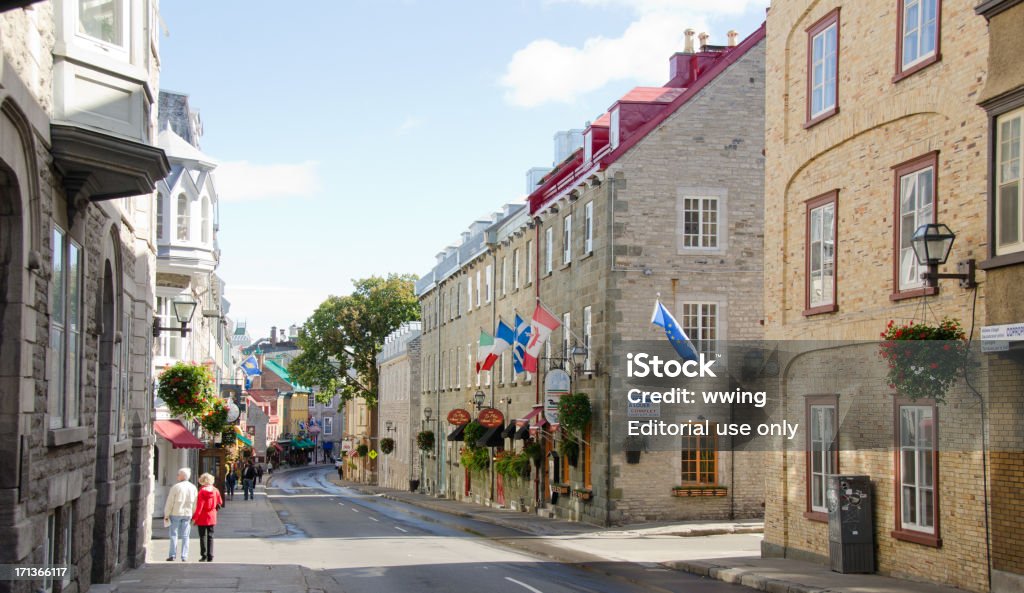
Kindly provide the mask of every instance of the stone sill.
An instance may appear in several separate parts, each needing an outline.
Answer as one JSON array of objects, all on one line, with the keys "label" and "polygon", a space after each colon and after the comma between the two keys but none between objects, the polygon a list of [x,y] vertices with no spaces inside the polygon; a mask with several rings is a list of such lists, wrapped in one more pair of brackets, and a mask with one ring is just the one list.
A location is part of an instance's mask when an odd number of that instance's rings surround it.
[{"label": "stone sill", "polygon": [[47,431],[47,447],[57,447],[84,442],[88,435],[88,427],[81,426],[56,429],[51,429]]}]

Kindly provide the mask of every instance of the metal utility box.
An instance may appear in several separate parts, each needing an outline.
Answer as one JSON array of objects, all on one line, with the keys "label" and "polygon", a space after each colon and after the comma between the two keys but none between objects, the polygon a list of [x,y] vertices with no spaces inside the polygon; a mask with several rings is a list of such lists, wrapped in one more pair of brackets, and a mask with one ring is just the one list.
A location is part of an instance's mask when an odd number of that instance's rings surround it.
[{"label": "metal utility box", "polygon": [[841,573],[875,573],[875,561],[873,515],[873,499],[869,477],[861,475],[838,475],[829,477],[829,483],[827,493],[827,503],[829,523],[829,554],[831,570]]}]

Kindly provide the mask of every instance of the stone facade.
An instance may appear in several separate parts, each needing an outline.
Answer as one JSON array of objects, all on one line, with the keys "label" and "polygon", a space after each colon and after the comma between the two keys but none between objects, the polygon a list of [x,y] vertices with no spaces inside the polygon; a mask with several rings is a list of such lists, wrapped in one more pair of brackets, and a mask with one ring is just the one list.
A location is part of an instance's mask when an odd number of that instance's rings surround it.
[{"label": "stone facade", "polygon": [[[920,284],[912,253],[900,251],[902,244],[921,223],[946,223],[957,235],[945,272],[953,272],[957,261],[986,258],[986,120],[976,103],[986,79],[987,33],[970,0],[944,0],[933,53],[923,41],[919,56],[900,50],[901,2],[861,0],[855,2],[776,2],[768,13],[765,220],[765,280],[765,333],[784,352],[777,394],[780,410],[790,421],[805,421],[815,404],[834,410],[836,428],[831,437],[837,464],[831,473],[869,475],[873,486],[877,572],[980,591],[988,589],[985,507],[979,398],[990,398],[988,363],[974,352],[969,367],[970,385],[961,381],[946,395],[946,404],[904,400],[887,385],[885,362],[878,356],[878,337],[889,321],[934,323],[946,316],[960,320],[968,331],[985,323],[991,277],[979,271],[976,293],[943,279],[935,290]],[[783,454],[768,457],[766,496],[765,554],[826,561],[830,549],[825,514],[812,505],[807,429],[792,442],[780,444]],[[838,41],[836,109],[815,116],[809,89],[812,38],[834,26]],[[938,440],[936,453],[925,453],[938,472],[923,471],[914,487],[905,452],[898,455],[897,438],[926,430]],[[829,263],[816,268],[812,220],[826,208],[835,215],[834,235],[824,243]],[[900,430],[914,406],[930,419]],[[835,279],[815,284],[813,269]],[[907,500],[931,501],[927,505],[913,506]]]},{"label": "stone facade", "polygon": [[381,352],[378,356],[378,421],[377,432],[382,438],[391,438],[394,442],[394,451],[387,455],[380,446],[378,485],[400,489],[409,488],[412,481],[420,479],[420,453],[416,446],[416,436],[420,429],[420,387],[419,383],[421,322],[410,322],[404,324],[387,337]]},{"label": "stone facade", "polygon": [[[685,307],[702,307],[712,325],[704,335],[712,342],[761,339],[761,271],[763,156],[764,39],[761,29],[737,47],[705,48],[673,56],[672,81],[664,87],[635,89],[585,131],[585,147],[558,164],[524,205],[515,204],[472,224],[458,244],[438,254],[438,265],[417,284],[424,318],[421,359],[423,364],[422,407],[431,406],[438,447],[425,459],[423,487],[427,492],[601,524],[617,524],[641,521],[760,516],[762,511],[761,452],[731,454],[725,442],[716,443],[717,463],[709,484],[727,488],[728,496],[692,498],[673,497],[673,488],[683,483],[680,448],[644,453],[639,464],[627,463],[621,440],[626,428],[626,380],[622,367],[627,354],[652,344],[668,347],[664,331],[651,325],[650,318],[657,296],[680,318]],[[457,463],[462,443],[445,440],[455,429],[447,423],[447,413],[456,407],[473,411],[472,396],[482,390],[485,405],[496,407],[543,446],[547,462],[528,477],[505,481],[487,472],[473,475]],[[499,318],[512,325],[517,314],[528,321],[539,301],[565,324],[552,334],[542,353],[540,375],[514,373],[511,352],[506,352],[490,371],[474,372],[481,329],[492,334]],[[575,468],[558,455],[559,432],[542,426],[531,412],[541,401],[547,371],[561,366],[572,371],[572,391],[588,394],[594,412]],[[684,244],[684,211],[701,198],[717,224],[712,242],[698,246]],[[588,346],[589,358],[579,367],[568,362],[573,346]],[[618,146],[609,145],[609,128],[622,121]],[[573,495],[552,497],[554,485],[566,485]],[[518,452],[522,442],[506,441],[506,447]]]},{"label": "stone facade", "polygon": [[[155,107],[158,35],[148,27],[149,18],[134,19],[121,39],[108,39],[91,24],[79,29],[77,3],[53,1],[0,12],[0,322],[0,391],[5,395],[0,417],[4,465],[0,482],[0,535],[5,543],[0,564],[69,564],[77,567],[73,577],[53,585],[61,591],[83,591],[145,561],[152,496],[152,377],[149,361],[156,250],[153,233],[153,192],[157,180],[169,173],[167,158],[155,145]],[[100,118],[73,81],[100,85],[112,92]],[[131,0],[131,11],[155,16],[157,2]],[[10,591],[35,591],[41,583],[14,581]]]}]

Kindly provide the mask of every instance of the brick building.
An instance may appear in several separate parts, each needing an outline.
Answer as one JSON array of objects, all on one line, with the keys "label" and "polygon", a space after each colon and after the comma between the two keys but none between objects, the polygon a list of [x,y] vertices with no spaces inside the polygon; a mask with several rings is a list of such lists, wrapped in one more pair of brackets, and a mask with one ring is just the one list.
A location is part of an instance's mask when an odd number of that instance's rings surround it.
[{"label": "brick building", "polygon": [[[583,131],[583,147],[563,157],[527,199],[472,224],[459,243],[438,254],[438,264],[416,284],[424,316],[421,357],[423,368],[422,407],[431,406],[439,445],[424,463],[424,486],[428,491],[489,504],[545,509],[553,515],[602,524],[657,520],[760,516],[762,510],[761,451],[732,454],[727,439],[674,440],[672,446],[644,453],[639,464],[627,463],[622,441],[629,417],[623,362],[636,348],[669,347],[664,332],[649,323],[658,294],[708,356],[726,352],[728,341],[760,339],[763,162],[764,28],[736,45],[693,47],[693,32],[688,32],[688,48],[670,59],[670,80],[665,86],[635,88]],[[502,480],[490,474],[473,474],[458,465],[460,432],[445,422],[452,408],[474,409],[469,401],[480,390],[485,404],[500,409],[519,434],[542,442],[547,463],[524,479]],[[493,333],[499,318],[512,325],[517,314],[528,321],[538,300],[562,321],[546,345],[538,376],[514,372],[511,352],[506,352],[489,372],[474,372],[480,330]],[[588,394],[594,413],[575,466],[557,454],[560,436],[537,412],[548,370],[564,367],[571,372],[571,390]],[[683,498],[672,495],[677,487],[696,490],[716,485],[726,496]],[[580,365],[567,362],[574,347],[586,347],[587,357]],[[551,489],[557,484],[571,492],[552,501]],[[503,446],[519,451],[522,443],[506,439]]]},{"label": "brick building", "polygon": [[[156,254],[152,191],[170,169],[165,153],[156,146],[157,2],[140,0],[80,3],[69,0],[31,3],[0,12],[0,338],[0,392],[4,393],[0,435],[4,466],[0,478],[0,564],[65,564],[77,567],[73,575],[42,584],[47,590],[83,591],[145,561],[152,496],[152,378],[149,361]],[[7,585],[14,591],[38,590],[40,582],[16,581]]]},{"label": "brick building", "polygon": [[[878,337],[889,321],[935,323],[946,317],[959,320],[967,332],[976,331],[992,313],[993,276],[978,272],[979,287],[965,290],[949,279],[930,287],[913,253],[911,236],[923,224],[944,223],[957,234],[945,273],[954,272],[958,261],[989,259],[992,241],[986,230],[989,126],[977,100],[986,86],[987,31],[971,0],[858,0],[854,2],[775,2],[768,15],[765,226],[765,304],[766,336],[784,352],[776,395],[782,416],[807,424],[793,442],[778,442],[783,454],[769,457],[763,554],[826,561],[829,554],[825,484],[829,474],[867,474],[872,481],[877,569],[880,573],[981,591],[989,589],[989,546],[985,504],[991,498],[985,483],[983,410],[994,403],[988,356],[973,351],[968,358],[968,382],[958,381],[941,400],[909,398],[889,385],[886,364],[879,355]],[[1002,504],[1019,504],[1019,495],[1004,498]]]},{"label": "brick building", "polygon": [[420,342],[421,322],[406,322],[386,337],[381,352],[377,357],[378,371],[378,421],[377,432],[382,438],[391,438],[394,442],[394,451],[386,454],[379,445],[379,452],[383,455],[379,459],[378,485],[401,489],[409,488],[411,481],[420,479],[420,452],[416,445],[416,436],[420,429]]}]

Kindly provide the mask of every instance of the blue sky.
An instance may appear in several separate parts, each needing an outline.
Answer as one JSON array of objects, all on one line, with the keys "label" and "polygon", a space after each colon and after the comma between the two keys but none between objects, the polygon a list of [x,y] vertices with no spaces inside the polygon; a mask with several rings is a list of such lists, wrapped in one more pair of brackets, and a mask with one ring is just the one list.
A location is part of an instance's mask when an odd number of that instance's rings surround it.
[{"label": "blue sky", "polygon": [[667,79],[669,54],[681,50],[684,28],[710,32],[711,43],[724,44],[727,30],[739,30],[741,39],[761,25],[768,0],[516,0],[482,2],[438,0],[323,0],[302,3],[292,11],[287,4],[233,0],[167,0],[160,5],[166,33],[161,38],[161,87],[189,94],[204,123],[202,150],[219,161],[221,267],[233,318],[247,321],[253,337],[267,336],[271,325],[301,324],[327,295],[349,293],[352,279],[393,272],[422,274],[431,268],[434,254],[453,242],[472,220],[524,196],[526,169],[553,164],[552,136],[557,130],[583,127],[634,85],[662,85]]}]

